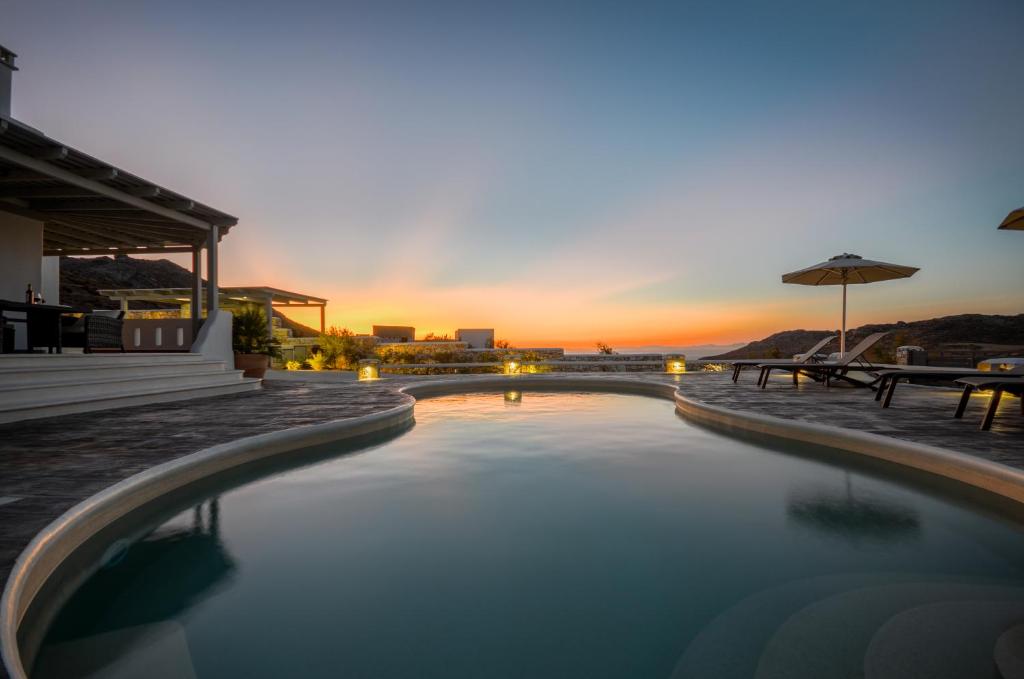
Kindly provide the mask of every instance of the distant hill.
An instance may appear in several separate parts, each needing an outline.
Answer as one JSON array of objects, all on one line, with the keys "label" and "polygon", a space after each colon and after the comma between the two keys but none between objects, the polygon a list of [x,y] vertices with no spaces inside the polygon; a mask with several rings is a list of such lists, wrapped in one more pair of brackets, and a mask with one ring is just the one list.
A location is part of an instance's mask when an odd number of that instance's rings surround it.
[{"label": "distant hill", "polygon": [[[919,321],[864,325],[847,332],[847,348],[851,347],[868,335],[877,332],[890,332],[869,355],[869,359],[880,362],[894,362],[896,347],[906,345],[920,346],[934,353],[955,344],[1004,345],[1009,353],[1017,353],[1024,348],[1024,314],[1011,316],[997,315],[964,314]],[[738,349],[706,358],[711,359],[767,358],[776,357],[788,358],[807,350],[819,340],[831,334],[838,334],[838,330],[800,330],[782,331]],[[830,352],[838,351],[838,339],[824,350]]]},{"label": "distant hill", "polygon": [[[132,288],[142,289],[155,288],[191,287],[192,275],[190,271],[166,259],[152,260],[138,259],[123,255],[112,257],[82,258],[62,257],[60,264],[60,294],[62,303],[96,309],[115,309],[119,307],[115,300],[99,295],[98,290]],[[319,335],[319,331],[288,318],[275,309],[274,316],[280,318],[283,326],[292,330],[295,337],[314,337]],[[144,309],[171,308],[177,306],[143,302],[132,302],[132,308]]]}]

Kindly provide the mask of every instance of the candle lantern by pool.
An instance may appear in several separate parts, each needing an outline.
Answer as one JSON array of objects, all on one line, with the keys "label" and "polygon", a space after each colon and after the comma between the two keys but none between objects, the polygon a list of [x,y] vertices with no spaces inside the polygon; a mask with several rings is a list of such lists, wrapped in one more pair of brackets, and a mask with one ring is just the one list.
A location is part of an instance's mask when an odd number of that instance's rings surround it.
[{"label": "candle lantern by pool", "polygon": [[362,359],[358,361],[357,371],[358,380],[362,381],[367,380],[374,380],[380,378],[380,361],[377,359]]},{"label": "candle lantern by pool", "polygon": [[520,355],[516,354],[511,354],[504,359],[503,364],[503,374],[508,375],[519,375],[522,371],[522,360]]},{"label": "candle lantern by pool", "polygon": [[665,372],[671,374],[681,374],[686,372],[686,358],[684,354],[670,354],[665,356]]},{"label": "candle lantern by pool", "polygon": [[517,406],[521,404],[523,396],[521,391],[513,390],[509,390],[504,392],[504,400],[506,405],[510,405]]}]

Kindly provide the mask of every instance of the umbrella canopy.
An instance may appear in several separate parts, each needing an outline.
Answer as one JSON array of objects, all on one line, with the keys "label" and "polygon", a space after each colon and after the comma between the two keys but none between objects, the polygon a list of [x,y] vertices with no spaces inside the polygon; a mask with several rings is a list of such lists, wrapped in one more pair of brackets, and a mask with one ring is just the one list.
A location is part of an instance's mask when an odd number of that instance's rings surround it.
[{"label": "umbrella canopy", "polygon": [[1024,230],[1024,207],[1011,211],[998,228],[1001,229]]},{"label": "umbrella canopy", "polygon": [[846,286],[850,284],[862,284],[909,277],[918,271],[918,268],[864,259],[858,255],[846,253],[829,258],[829,260],[782,276],[782,283],[818,286],[823,285],[843,285],[843,310],[840,354],[845,354],[846,316]]}]

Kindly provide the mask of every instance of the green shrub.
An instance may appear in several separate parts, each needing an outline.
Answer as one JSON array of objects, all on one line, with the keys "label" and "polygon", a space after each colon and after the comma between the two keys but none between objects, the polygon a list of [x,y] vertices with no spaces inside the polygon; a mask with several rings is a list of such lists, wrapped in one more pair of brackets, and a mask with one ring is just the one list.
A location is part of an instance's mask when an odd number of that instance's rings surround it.
[{"label": "green shrub", "polygon": [[312,370],[317,371],[321,371],[328,367],[328,358],[321,352],[316,352],[308,357],[306,361]]},{"label": "green shrub", "polygon": [[232,331],[232,343],[234,351],[244,354],[264,354],[271,357],[280,357],[279,345],[280,341],[267,335],[267,320],[262,310],[254,306],[249,306],[233,314]]},{"label": "green shrub", "polygon": [[295,360],[288,360],[285,365],[286,369],[290,371],[297,371],[303,369],[303,362]]},{"label": "green shrub", "polygon": [[333,326],[325,333],[321,334],[318,341],[325,361],[325,367],[340,369],[355,369],[359,360],[375,356],[373,339],[356,337],[354,333],[346,328],[338,328]]}]

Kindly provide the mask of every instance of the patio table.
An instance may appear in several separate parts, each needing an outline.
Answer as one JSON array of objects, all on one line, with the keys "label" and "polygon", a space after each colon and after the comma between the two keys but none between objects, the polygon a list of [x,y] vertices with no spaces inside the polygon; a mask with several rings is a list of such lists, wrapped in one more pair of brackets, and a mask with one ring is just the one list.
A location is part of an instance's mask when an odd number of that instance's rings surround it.
[{"label": "patio table", "polygon": [[[21,322],[26,324],[27,334],[27,349],[30,353],[36,346],[46,346],[49,353],[62,353],[61,334],[61,326],[60,319],[63,314],[76,313],[87,313],[88,310],[64,305],[30,304],[5,300],[0,300],[0,333],[8,322]],[[9,318],[5,316],[5,312],[18,312],[26,314],[24,318]]]}]

